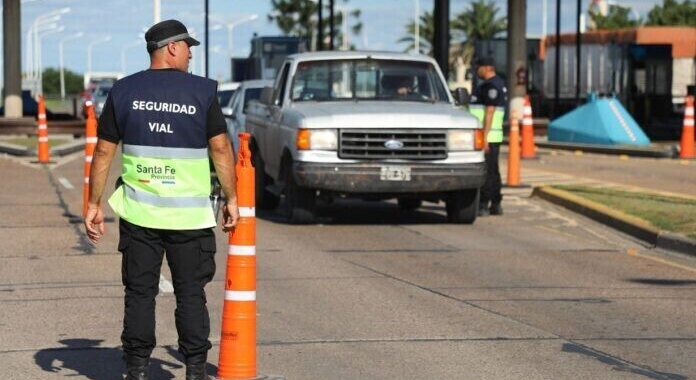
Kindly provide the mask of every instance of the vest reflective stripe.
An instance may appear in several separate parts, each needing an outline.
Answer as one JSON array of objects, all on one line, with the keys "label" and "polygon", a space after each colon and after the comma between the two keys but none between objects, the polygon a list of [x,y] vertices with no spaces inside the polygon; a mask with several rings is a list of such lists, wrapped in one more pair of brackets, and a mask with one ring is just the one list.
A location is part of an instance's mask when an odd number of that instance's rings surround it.
[{"label": "vest reflective stripe", "polygon": [[[503,140],[503,127],[504,115],[505,111],[504,107],[495,107],[495,111],[493,117],[491,128],[489,132],[487,137],[487,141],[493,143],[501,143]],[[483,126],[485,114],[485,110],[486,106],[479,104],[473,104],[469,106],[469,110],[481,123]]]},{"label": "vest reflective stripe", "polygon": [[137,190],[127,185],[124,185],[126,197],[138,202],[160,207],[184,208],[201,207],[213,207],[209,197],[162,197],[146,192]]},{"label": "vest reflective stripe", "polygon": [[125,144],[123,146],[123,154],[141,157],[160,158],[185,159],[208,159],[208,152],[207,148],[202,149],[186,148],[172,148],[164,147],[144,146]]}]

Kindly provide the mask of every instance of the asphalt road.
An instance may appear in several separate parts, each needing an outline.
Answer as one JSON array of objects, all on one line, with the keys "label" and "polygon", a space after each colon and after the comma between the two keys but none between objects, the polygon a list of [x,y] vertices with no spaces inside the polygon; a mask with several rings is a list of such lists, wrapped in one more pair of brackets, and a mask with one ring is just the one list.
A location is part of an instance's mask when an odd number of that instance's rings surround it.
[{"label": "asphalt road", "polygon": [[[696,260],[652,250],[605,227],[538,200],[522,196],[508,196],[505,201],[505,216],[480,219],[474,226],[447,225],[442,205],[427,204],[418,212],[406,214],[389,202],[342,201],[321,208],[321,225],[295,226],[285,225],[274,212],[258,215],[259,373],[278,374],[294,380],[419,379],[696,379]],[[82,159],[79,155],[49,171],[0,157],[0,370],[3,379],[61,379],[67,376],[90,379],[119,379],[122,372],[119,336],[122,322],[122,287],[120,281],[120,256],[116,250],[117,224],[109,223],[105,239],[95,248],[86,243],[79,225],[69,223],[70,214],[80,213],[82,198]],[[153,362],[153,379],[183,378],[183,367],[176,353],[176,333],[173,316],[175,300],[168,286],[169,272],[165,268],[158,303],[158,343]],[[218,233],[217,275],[208,288],[214,347],[208,360],[213,370],[217,360],[227,237]]]}]

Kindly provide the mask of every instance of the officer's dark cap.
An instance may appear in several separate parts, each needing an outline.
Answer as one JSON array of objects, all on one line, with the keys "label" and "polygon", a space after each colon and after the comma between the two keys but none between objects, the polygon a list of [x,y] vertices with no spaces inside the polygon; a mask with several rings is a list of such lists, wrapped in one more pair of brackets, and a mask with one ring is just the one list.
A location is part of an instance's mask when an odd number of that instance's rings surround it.
[{"label": "officer's dark cap", "polygon": [[147,45],[147,51],[150,53],[166,45],[170,42],[185,40],[189,46],[196,46],[200,45],[200,42],[190,36],[187,29],[184,24],[177,20],[166,20],[153,25],[145,34],[145,38]]},{"label": "officer's dark cap", "polygon": [[493,56],[492,56],[486,55],[488,56],[482,56],[478,57],[473,60],[473,66],[479,67],[482,66],[490,66],[495,67],[495,60]]}]

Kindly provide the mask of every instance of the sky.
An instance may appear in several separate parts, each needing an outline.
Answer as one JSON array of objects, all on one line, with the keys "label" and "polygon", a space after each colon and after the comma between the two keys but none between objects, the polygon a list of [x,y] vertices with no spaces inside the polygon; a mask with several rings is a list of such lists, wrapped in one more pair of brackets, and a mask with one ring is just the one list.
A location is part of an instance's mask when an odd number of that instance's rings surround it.
[{"label": "sky", "polygon": [[[64,64],[67,69],[81,73],[86,72],[88,59],[87,46],[109,35],[110,41],[92,45],[92,71],[122,71],[122,57],[125,53],[125,73],[129,74],[147,68],[148,57],[140,35],[153,23],[153,0],[22,0],[22,66],[26,68],[26,37],[30,26],[38,15],[65,7],[70,7],[70,12],[62,15],[58,23],[65,28],[62,32],[42,36],[42,67],[59,67],[58,45],[62,38],[80,32],[84,33],[83,37],[64,42]],[[282,35],[274,23],[268,21],[267,15],[271,10],[271,0],[209,0],[211,27],[217,29],[209,31],[210,47],[209,77],[222,81],[229,77],[228,42],[227,28],[222,24],[233,23],[256,16],[255,20],[242,22],[233,28],[232,43],[234,56],[243,57],[249,54],[250,39],[254,33],[263,36]],[[405,25],[414,19],[415,2],[419,1],[420,12],[432,11],[433,0],[350,0],[344,6],[350,9],[357,8],[362,11],[363,33],[358,36],[350,36],[350,42],[360,49],[404,51],[406,44],[396,42],[405,35]],[[161,20],[173,18],[178,19],[192,29],[198,39],[203,42],[204,1],[200,0],[161,0]],[[551,34],[555,29],[555,0],[527,0],[527,36],[541,36],[543,29],[543,3],[547,3],[547,29]],[[562,0],[562,31],[574,31],[576,1],[572,0]],[[633,7],[643,18],[651,8],[662,0],[619,0],[620,5]],[[203,45],[193,48],[194,59],[192,72],[202,74],[202,63]],[[450,0],[452,16],[470,6],[471,0]],[[500,8],[500,16],[506,15],[507,0],[493,0]],[[588,6],[591,0],[583,0],[583,10]],[[344,4],[342,0],[336,0],[336,4]]]}]

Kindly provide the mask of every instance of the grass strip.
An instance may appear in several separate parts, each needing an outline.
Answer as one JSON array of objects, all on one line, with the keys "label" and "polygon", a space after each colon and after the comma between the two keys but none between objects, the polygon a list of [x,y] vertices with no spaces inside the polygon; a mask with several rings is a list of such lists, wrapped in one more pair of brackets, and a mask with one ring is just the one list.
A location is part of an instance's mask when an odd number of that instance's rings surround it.
[{"label": "grass strip", "polygon": [[646,192],[640,192],[576,185],[560,185],[553,187],[606,206],[639,218],[660,229],[688,236],[692,239],[696,239],[696,200],[684,198],[672,197]]}]

